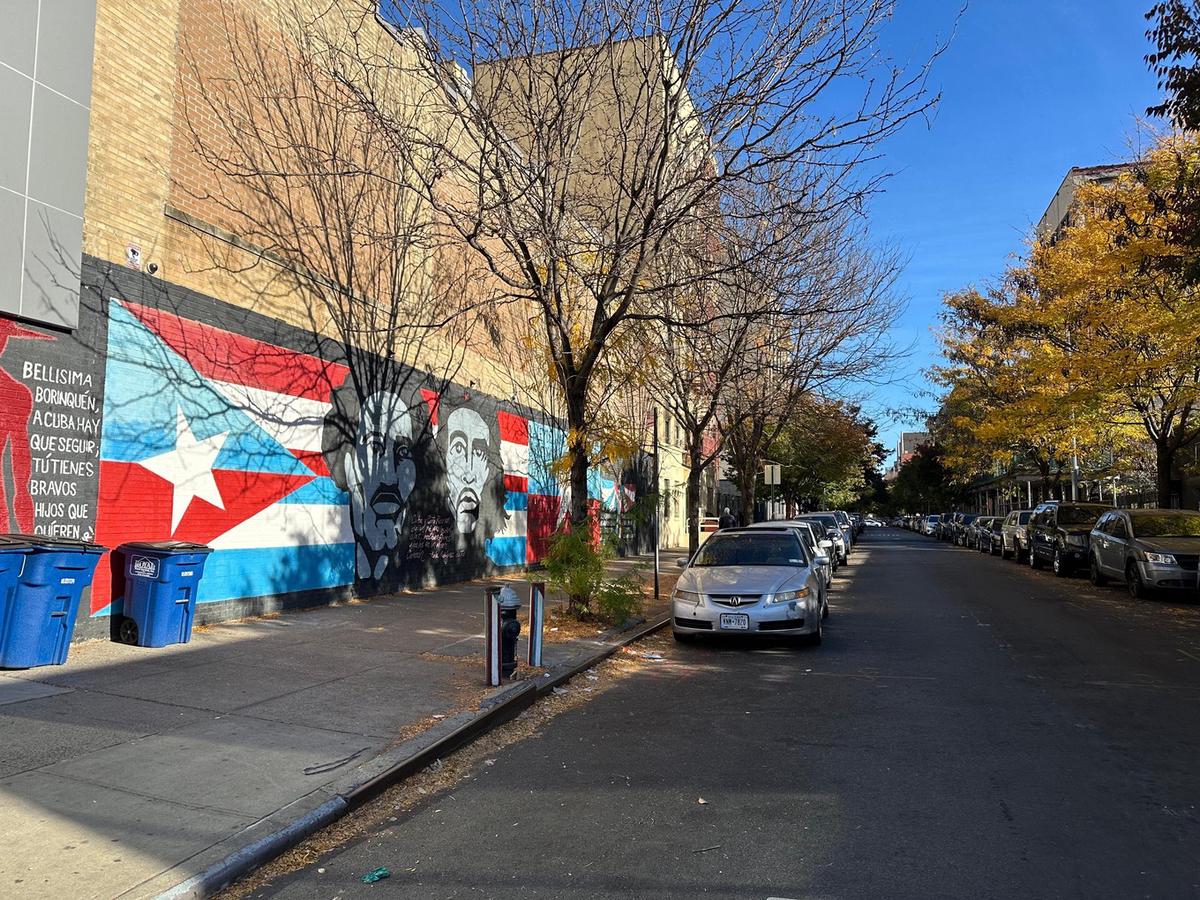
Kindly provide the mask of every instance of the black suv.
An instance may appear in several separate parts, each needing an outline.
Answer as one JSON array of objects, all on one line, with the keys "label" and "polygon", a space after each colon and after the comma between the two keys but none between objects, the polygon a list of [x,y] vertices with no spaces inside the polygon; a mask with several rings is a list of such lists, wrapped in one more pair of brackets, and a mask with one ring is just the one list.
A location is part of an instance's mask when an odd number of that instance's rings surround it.
[{"label": "black suv", "polygon": [[1046,501],[1037,506],[1030,517],[1027,529],[1029,540],[1029,560],[1032,568],[1038,569],[1048,562],[1057,576],[1064,577],[1088,563],[1088,544],[1090,531],[1098,518],[1113,508],[1102,504],[1061,501]]}]

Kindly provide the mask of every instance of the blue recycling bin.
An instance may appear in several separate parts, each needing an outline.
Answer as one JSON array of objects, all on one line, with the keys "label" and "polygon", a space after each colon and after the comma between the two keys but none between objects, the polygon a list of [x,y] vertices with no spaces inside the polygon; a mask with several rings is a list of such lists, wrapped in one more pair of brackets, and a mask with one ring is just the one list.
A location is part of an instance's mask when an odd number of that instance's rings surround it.
[{"label": "blue recycling bin", "polygon": [[190,641],[197,593],[207,558],[211,551],[206,545],[179,541],[125,543],[116,549],[123,561],[120,572],[124,584],[122,608],[123,617],[117,627],[120,641],[145,647],[159,647]]},{"label": "blue recycling bin", "polygon": [[90,542],[34,535],[0,535],[4,540],[25,543],[21,568],[9,600],[0,640],[0,668],[22,668],[65,664],[83,591],[91,585],[96,565],[106,548]]},{"label": "blue recycling bin", "polygon": [[8,614],[23,566],[25,556],[31,548],[29,542],[16,538],[0,538],[0,647],[3,647],[8,620]]}]

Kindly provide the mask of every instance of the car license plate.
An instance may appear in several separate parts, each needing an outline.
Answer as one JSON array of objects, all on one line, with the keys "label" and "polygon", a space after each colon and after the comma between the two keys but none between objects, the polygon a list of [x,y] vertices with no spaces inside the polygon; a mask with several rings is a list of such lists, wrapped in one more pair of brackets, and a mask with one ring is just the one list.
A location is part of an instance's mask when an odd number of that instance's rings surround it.
[{"label": "car license plate", "polygon": [[749,630],[749,616],[745,614],[720,614],[719,621],[720,628],[724,630]]}]

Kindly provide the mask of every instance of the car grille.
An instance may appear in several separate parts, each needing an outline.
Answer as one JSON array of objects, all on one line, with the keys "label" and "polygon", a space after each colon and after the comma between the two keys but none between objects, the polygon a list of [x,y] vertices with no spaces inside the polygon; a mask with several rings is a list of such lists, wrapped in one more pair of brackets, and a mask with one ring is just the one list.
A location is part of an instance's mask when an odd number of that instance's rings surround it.
[{"label": "car grille", "polygon": [[710,595],[706,598],[713,603],[722,606],[733,609],[750,607],[758,603],[762,595],[741,594],[735,595]]},{"label": "car grille", "polygon": [[1173,554],[1180,567],[1189,571],[1196,571],[1200,565],[1200,555],[1188,554]]},{"label": "car grille", "polygon": [[710,621],[683,619],[675,616],[674,621],[676,626],[680,627],[704,630],[712,630],[714,624]]},{"label": "car grille", "polygon": [[758,631],[764,631],[785,630],[803,628],[805,623],[805,619],[789,619],[773,621],[766,621],[758,623]]}]

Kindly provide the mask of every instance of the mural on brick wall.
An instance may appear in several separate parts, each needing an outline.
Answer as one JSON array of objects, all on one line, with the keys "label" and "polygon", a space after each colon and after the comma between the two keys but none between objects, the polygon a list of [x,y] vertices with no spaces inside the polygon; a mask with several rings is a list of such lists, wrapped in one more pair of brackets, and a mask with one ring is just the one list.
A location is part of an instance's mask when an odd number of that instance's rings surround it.
[{"label": "mural on brick wall", "polygon": [[[358,387],[348,366],[127,300],[109,301],[108,332],[96,539],[110,548],[129,540],[188,540],[213,546],[197,599],[208,602],[355,586],[363,594],[398,586],[472,578],[491,568],[539,562],[566,511],[565,492],[554,465],[566,442],[562,430],[500,406],[494,399],[449,386],[439,392],[401,379],[382,391]],[[632,489],[596,475],[589,486],[592,508],[622,508]],[[96,577],[92,614],[106,614],[110,600],[107,557]]]},{"label": "mural on brick wall", "polygon": [[5,513],[0,532],[34,532],[71,539],[92,539],[96,499],[97,453],[99,448],[103,381],[98,354],[89,343],[97,338],[95,313],[86,303],[82,308],[76,336],[21,325],[9,319],[0,319],[0,509]]}]

